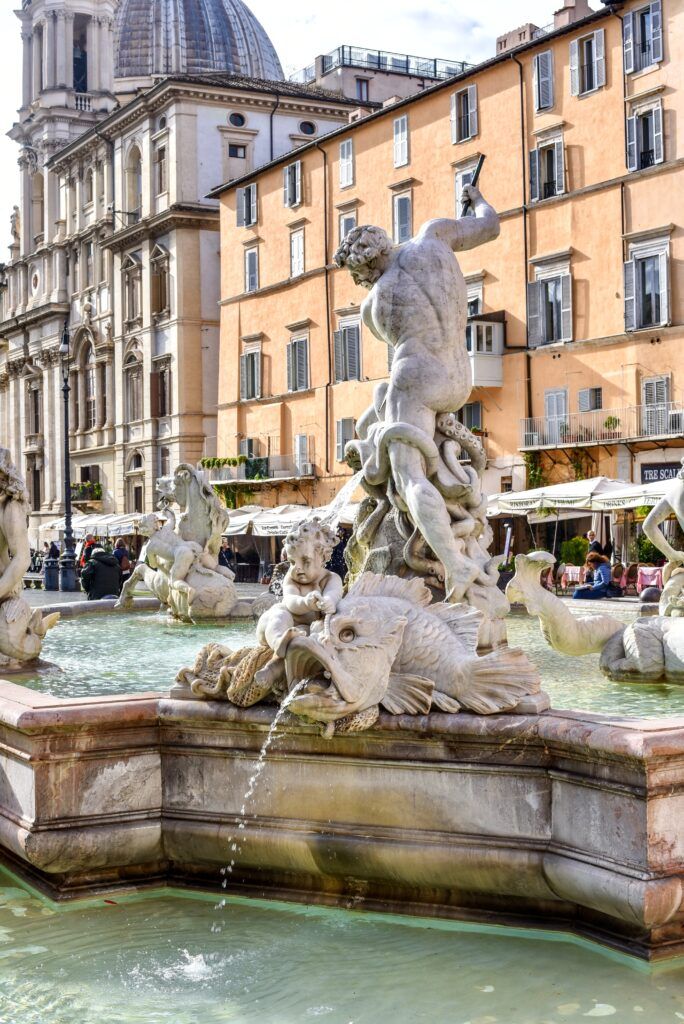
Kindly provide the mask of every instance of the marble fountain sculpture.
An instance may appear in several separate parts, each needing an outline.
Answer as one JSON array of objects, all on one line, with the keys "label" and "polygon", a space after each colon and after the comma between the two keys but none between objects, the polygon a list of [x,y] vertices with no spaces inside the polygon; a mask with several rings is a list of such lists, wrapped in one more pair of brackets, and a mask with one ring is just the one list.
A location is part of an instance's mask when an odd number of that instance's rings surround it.
[{"label": "marble fountain sculpture", "polygon": [[59,620],[59,612],[43,616],[40,610],[32,609],[23,598],[23,578],[29,567],[31,559],[28,530],[29,499],[24,482],[13,465],[10,452],[0,447],[0,670],[5,674],[24,671],[32,664],[39,661],[45,635]]},{"label": "marble fountain sculpture", "polygon": [[[684,719],[643,719],[550,709],[528,655],[505,646],[506,599],[495,590],[481,482],[485,458],[477,440],[458,424],[454,415],[470,397],[471,377],[465,338],[467,311],[465,282],[454,253],[496,237],[499,218],[477,189],[469,186],[475,217],[428,222],[410,242],[395,247],[379,228],[356,228],[336,256],[369,291],[362,313],[366,326],[395,350],[389,385],[378,389],[348,453],[368,492],[351,540],[351,584],[347,590],[323,568],[334,539],[324,523],[311,521],[286,540],[290,566],[282,601],[261,616],[255,645],[231,651],[221,644],[206,646],[169,692],[61,700],[0,681],[0,843],[9,861],[61,897],[133,884],[181,883],[333,905],[564,928],[654,960],[684,952]],[[217,531],[209,521],[195,534],[191,516],[165,529],[148,560],[179,594],[177,613],[194,615],[195,598],[176,582],[200,589]],[[197,496],[191,473],[168,487],[184,507]]]},{"label": "marble fountain sculpture", "polygon": [[507,585],[506,594],[510,601],[524,604],[529,614],[539,616],[542,634],[551,647],[563,654],[577,656],[600,653],[600,670],[612,680],[638,682],[662,682],[684,684],[684,553],[672,547],[659,527],[673,513],[684,530],[684,459],[683,468],[645,521],[643,529],[651,541],[669,559],[663,573],[664,586],[659,605],[659,616],[639,618],[632,623],[626,624],[610,614],[594,614],[575,617],[564,602],[541,585],[540,573],[556,565],[554,556],[545,551],[515,557],[515,577]]},{"label": "marble fountain sculpture", "polygon": [[[162,495],[159,506],[167,519],[161,528],[156,515],[143,516],[138,525],[139,531],[149,538],[144,546],[140,562],[124,585],[117,609],[132,608],[135,590],[142,581],[172,617],[188,622],[209,618],[224,618],[230,615],[238,601],[232,570],[220,565],[218,559],[222,535],[229,523],[229,514],[211,487],[204,482],[198,470],[187,464],[180,464],[171,478],[160,481]],[[176,503],[182,510],[179,521],[171,506]]]}]

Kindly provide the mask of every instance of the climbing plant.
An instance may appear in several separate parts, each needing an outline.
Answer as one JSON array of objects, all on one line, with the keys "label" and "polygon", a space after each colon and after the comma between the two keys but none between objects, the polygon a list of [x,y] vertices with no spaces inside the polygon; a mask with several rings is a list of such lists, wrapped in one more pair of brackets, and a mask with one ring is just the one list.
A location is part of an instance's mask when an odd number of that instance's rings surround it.
[{"label": "climbing plant", "polygon": [[527,488],[533,488],[542,487],[545,481],[544,476],[544,471],[540,452],[524,452],[523,457],[527,474]]}]

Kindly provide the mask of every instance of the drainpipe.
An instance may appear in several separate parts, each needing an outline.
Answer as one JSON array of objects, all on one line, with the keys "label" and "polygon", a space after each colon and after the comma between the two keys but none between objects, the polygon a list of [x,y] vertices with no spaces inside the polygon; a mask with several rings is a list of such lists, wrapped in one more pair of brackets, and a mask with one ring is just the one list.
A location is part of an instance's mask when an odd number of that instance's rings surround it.
[{"label": "drainpipe", "polygon": [[269,117],[270,149],[270,160],[273,161],[275,157],[274,132],[274,121],[275,115],[280,106],[281,94],[274,90],[276,101],[274,106],[271,110]]},{"label": "drainpipe", "polygon": [[[627,111],[626,107],[627,93],[627,76],[624,66],[624,55],[623,57],[623,104],[622,108],[624,149],[626,164],[627,162]],[[624,258],[624,238],[626,231],[625,182],[621,183],[621,208],[623,247],[623,260]],[[616,17],[620,23],[621,38],[624,42],[624,20],[615,7],[610,6],[609,11]]]},{"label": "drainpipe", "polygon": [[527,283],[528,277],[529,248],[528,237],[527,169],[527,160],[525,114],[525,103],[523,66],[521,62],[515,55],[511,54],[512,60],[518,65],[519,77],[521,160],[522,171],[523,215],[524,265],[526,328],[526,345],[525,358],[526,380],[526,418],[531,418],[533,405],[532,400],[531,365],[531,359],[529,347],[529,303]]},{"label": "drainpipe", "polygon": [[331,443],[331,429],[330,402],[334,363],[333,346],[333,340],[331,328],[330,270],[328,261],[329,245],[329,206],[328,183],[328,160],[326,151],[322,147],[317,139],[314,146],[322,153],[323,162],[324,184],[323,192],[324,200],[324,262],[325,284],[326,314],[326,325],[328,356],[328,376],[325,392],[325,430],[326,446],[325,461],[326,473],[330,475],[331,469],[330,449]]}]

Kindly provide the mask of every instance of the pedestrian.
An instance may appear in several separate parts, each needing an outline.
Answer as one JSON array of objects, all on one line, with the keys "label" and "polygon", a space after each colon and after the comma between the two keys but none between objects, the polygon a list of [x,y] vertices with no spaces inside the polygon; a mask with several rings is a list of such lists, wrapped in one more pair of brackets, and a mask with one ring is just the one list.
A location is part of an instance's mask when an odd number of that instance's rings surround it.
[{"label": "pedestrian", "polygon": [[91,552],[91,556],[83,569],[81,576],[81,586],[86,593],[89,601],[94,601],[108,598],[117,599],[120,592],[122,571],[118,561],[114,554],[108,554],[100,547],[94,547]]},{"label": "pedestrian", "polygon": [[607,558],[596,552],[588,552],[586,559],[586,568],[593,573],[593,583],[577,587],[573,594],[573,599],[590,600],[602,599],[609,596],[608,592],[611,581],[610,566]]},{"label": "pedestrian", "polygon": [[128,549],[124,538],[120,537],[116,541],[113,554],[117,561],[121,570],[121,587],[130,576],[132,569],[130,558],[130,553]]},{"label": "pedestrian", "polygon": [[80,567],[84,568],[86,564],[89,560],[96,545],[95,537],[91,534],[87,534],[80,560]]},{"label": "pedestrian", "polygon": [[222,540],[221,548],[219,552],[218,561],[219,565],[232,570],[234,561],[234,555],[233,551],[229,545],[228,539],[224,537]]},{"label": "pedestrian", "polygon": [[586,535],[589,542],[588,553],[596,553],[600,555],[604,555],[604,551],[602,545],[598,540],[596,534],[592,529]]},{"label": "pedestrian", "polygon": [[51,559],[60,559],[60,551],[59,547],[53,539],[49,546],[47,557]]}]

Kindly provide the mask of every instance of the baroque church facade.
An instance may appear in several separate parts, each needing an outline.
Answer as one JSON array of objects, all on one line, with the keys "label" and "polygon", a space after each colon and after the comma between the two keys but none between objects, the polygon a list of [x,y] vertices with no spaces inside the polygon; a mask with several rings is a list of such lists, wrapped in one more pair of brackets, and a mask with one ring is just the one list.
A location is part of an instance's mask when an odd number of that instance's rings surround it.
[{"label": "baroque church facade", "polygon": [[[23,0],[20,18],[23,49],[23,101],[10,135],[19,145],[21,195],[13,216],[9,262],[0,266],[0,434],[27,478],[32,504],[32,529],[57,518],[64,510],[63,373],[70,383],[70,439],[72,493],[78,505],[108,513],[137,513],[154,509],[156,480],[177,464],[216,454],[219,351],[219,207],[209,190],[346,123],[360,102],[314,86],[285,82],[278,56],[262,27],[241,0]],[[58,353],[66,327],[70,339],[68,369]]]}]

